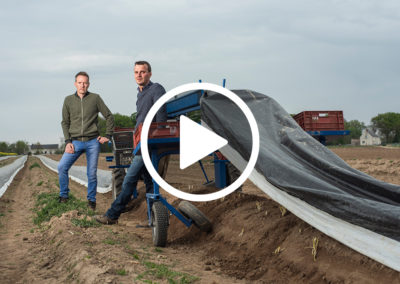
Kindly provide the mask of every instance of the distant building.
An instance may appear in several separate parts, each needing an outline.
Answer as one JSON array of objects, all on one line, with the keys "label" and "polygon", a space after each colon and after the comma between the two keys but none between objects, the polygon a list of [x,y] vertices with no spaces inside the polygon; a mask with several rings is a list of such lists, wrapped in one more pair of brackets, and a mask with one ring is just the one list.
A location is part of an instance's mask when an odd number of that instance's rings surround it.
[{"label": "distant building", "polygon": [[370,128],[366,128],[362,130],[362,134],[360,137],[360,145],[363,146],[377,145],[381,145],[381,140],[377,134],[371,129]]},{"label": "distant building", "polygon": [[360,139],[351,139],[351,145],[354,146],[360,146]]},{"label": "distant building", "polygon": [[58,149],[59,145],[57,144],[32,144],[30,147],[30,151],[34,154],[38,153],[43,154],[55,154],[55,153]]}]

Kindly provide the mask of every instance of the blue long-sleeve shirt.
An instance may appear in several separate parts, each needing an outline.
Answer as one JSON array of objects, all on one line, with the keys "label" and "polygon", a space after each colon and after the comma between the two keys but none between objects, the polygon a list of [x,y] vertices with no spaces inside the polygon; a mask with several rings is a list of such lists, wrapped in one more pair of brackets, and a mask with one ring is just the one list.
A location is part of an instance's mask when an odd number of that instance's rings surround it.
[{"label": "blue long-sleeve shirt", "polygon": [[[166,92],[163,86],[157,83],[150,82],[143,88],[142,92],[138,87],[138,93],[136,105],[137,112],[136,119],[136,124],[135,128],[141,123],[143,123],[150,109],[160,97],[166,93]],[[167,114],[166,105],[164,104],[158,111],[153,119],[153,122],[163,122],[167,120]]]}]

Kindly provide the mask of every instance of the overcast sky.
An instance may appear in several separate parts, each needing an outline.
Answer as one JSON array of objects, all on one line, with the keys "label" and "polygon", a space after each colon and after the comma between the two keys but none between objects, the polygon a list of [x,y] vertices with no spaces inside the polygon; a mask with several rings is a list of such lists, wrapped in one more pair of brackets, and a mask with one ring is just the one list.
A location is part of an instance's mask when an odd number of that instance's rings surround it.
[{"label": "overcast sky", "polygon": [[343,110],[346,120],[356,119],[369,124],[372,117],[385,112],[400,112],[400,1],[365,0],[343,1],[316,0],[300,1],[185,1],[181,0],[153,1],[116,0],[112,1],[15,1],[3,2],[0,12],[0,100],[0,141],[14,142],[22,139],[30,143],[59,143],[62,136],[61,123],[61,110],[64,97],[74,92],[74,74],[82,70],[89,72],[91,85],[89,90],[100,94],[113,113],[117,112],[128,115],[136,111],[136,86],[133,75],[133,61],[147,59],[153,66],[152,81],[161,83],[168,90],[185,83],[204,81],[220,85],[225,77],[229,89],[250,89],[271,96],[291,114],[307,110]]}]

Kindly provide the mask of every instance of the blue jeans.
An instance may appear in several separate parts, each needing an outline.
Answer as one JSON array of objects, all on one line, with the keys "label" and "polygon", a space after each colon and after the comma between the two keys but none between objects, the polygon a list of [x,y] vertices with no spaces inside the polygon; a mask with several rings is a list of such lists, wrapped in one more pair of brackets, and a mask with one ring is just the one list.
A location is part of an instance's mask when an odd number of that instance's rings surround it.
[{"label": "blue jeans", "polygon": [[97,170],[98,160],[100,149],[100,144],[97,139],[93,139],[85,142],[78,141],[76,140],[72,141],[74,148],[74,154],[64,153],[58,165],[58,169],[60,189],[60,197],[68,198],[69,188],[69,178],[68,174],[69,170],[75,161],[86,151],[87,166],[88,188],[87,199],[94,202],[96,201],[97,185]]},{"label": "blue jeans", "polygon": [[124,179],[121,192],[111,206],[107,211],[105,215],[112,219],[118,219],[125,207],[129,202],[137,186],[140,177],[143,175],[146,188],[146,193],[153,193],[153,184],[152,179],[147,170],[144,164],[143,159],[141,155],[136,155],[133,159],[131,164]]}]

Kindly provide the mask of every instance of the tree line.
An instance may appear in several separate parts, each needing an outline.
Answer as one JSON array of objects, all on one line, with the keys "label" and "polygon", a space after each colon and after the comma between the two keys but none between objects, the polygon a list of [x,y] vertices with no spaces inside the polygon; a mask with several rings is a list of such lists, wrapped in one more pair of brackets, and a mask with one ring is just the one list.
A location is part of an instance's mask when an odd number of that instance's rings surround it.
[{"label": "tree line", "polygon": [[[379,135],[384,143],[400,143],[400,113],[388,112],[387,113],[379,114],[371,119],[371,124],[368,126]],[[345,130],[350,130],[350,135],[345,136],[330,142],[330,144],[350,144],[352,139],[359,139],[363,129],[368,128],[364,123],[357,120],[351,120],[349,121],[345,121]],[[20,140],[14,143],[8,143],[4,141],[0,141],[0,152],[7,153],[26,154],[29,150],[29,143],[24,141]],[[117,113],[114,114],[115,126],[120,127],[134,128],[136,124],[136,111],[130,115],[124,115]],[[104,136],[106,131],[106,121],[100,117],[98,123],[100,134]],[[189,114],[189,118],[199,123],[201,115],[200,111],[196,111]],[[112,148],[108,145],[101,145],[101,152],[110,152]],[[60,152],[63,152],[63,147],[61,147]]]},{"label": "tree line", "polygon": [[0,152],[3,153],[15,153],[19,155],[24,154],[28,152],[29,148],[28,142],[23,141],[19,140],[19,141],[9,144],[9,143],[4,141],[0,141]]},{"label": "tree line", "polygon": [[350,144],[352,139],[360,139],[361,134],[363,129],[368,128],[372,129],[381,139],[383,144],[392,143],[400,143],[400,113],[390,112],[379,114],[371,119],[371,124],[367,126],[364,123],[357,120],[345,121],[344,126],[345,130],[350,130],[350,135],[342,137],[336,140],[330,142],[330,144]]},{"label": "tree line", "polygon": [[[4,141],[0,141],[0,156],[2,155],[1,153],[14,153],[19,155],[28,153],[30,148],[29,143],[25,141],[20,140],[14,143],[9,143]],[[136,123],[136,112],[129,116],[120,114],[118,113],[114,114],[115,124],[116,127],[129,127],[133,128]],[[99,117],[98,125],[100,131],[100,135],[105,135],[106,127],[106,123],[103,118]],[[102,145],[101,152],[110,152],[111,148],[107,145]],[[61,147],[55,153],[63,153],[65,145],[61,145]],[[36,145],[40,145],[39,141]],[[40,153],[39,151],[36,153]]]},{"label": "tree line", "polygon": [[388,112],[386,113],[380,114],[376,116],[371,119],[372,127],[374,130],[378,130],[383,139],[386,143],[399,143],[400,141],[400,113]]},{"label": "tree line", "polygon": [[[367,126],[364,122],[356,120],[345,121],[344,126],[345,130],[349,130],[351,134],[339,138],[331,142],[330,144],[350,144],[352,139],[360,139],[363,129],[369,127],[381,137],[383,143],[400,143],[400,113],[388,112],[387,113],[379,114],[371,119],[371,124]],[[134,128],[136,123],[136,112],[129,116],[123,115],[118,113],[114,114],[115,124],[116,127],[123,127]],[[189,113],[189,118],[200,123],[201,113],[200,110]],[[99,122],[101,135],[105,135],[106,123],[104,119],[100,118]],[[107,151],[106,146],[103,144],[103,151]]]}]

